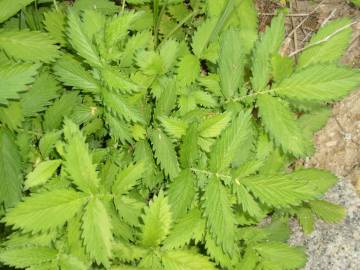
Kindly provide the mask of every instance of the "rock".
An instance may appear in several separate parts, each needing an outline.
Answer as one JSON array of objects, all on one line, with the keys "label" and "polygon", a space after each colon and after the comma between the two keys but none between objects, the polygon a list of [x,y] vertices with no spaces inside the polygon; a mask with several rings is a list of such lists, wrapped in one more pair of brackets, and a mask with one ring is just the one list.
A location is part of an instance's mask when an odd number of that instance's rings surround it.
[{"label": "rock", "polygon": [[351,182],[345,179],[341,179],[335,187],[326,194],[325,199],[335,203],[343,205],[347,210],[346,218],[342,224],[328,224],[321,221],[317,222],[314,232],[309,236],[304,235],[299,225],[295,222],[292,223],[293,234],[289,242],[294,245],[304,245],[307,253],[309,257],[308,262],[304,270],[360,270],[360,199],[357,195],[355,190]]}]

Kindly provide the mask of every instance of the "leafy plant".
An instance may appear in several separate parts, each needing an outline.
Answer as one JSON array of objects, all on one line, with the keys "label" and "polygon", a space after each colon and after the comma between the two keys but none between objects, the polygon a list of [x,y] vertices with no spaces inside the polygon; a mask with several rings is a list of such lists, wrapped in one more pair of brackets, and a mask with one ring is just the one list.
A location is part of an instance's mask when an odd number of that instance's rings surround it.
[{"label": "leafy plant", "polygon": [[292,168],[296,158],[310,156],[313,150],[312,135],[324,125],[329,114],[329,104],[342,98],[360,84],[360,72],[338,64],[352,36],[347,18],[329,22],[315,35],[296,61],[279,53],[285,35],[284,18],[280,11],[265,32],[258,34],[256,9],[252,0],[162,1],[128,0],[119,5],[107,0],[78,0],[74,4],[43,1],[16,1],[0,0],[0,63],[0,150],[0,194],[3,229],[1,240],[0,260],[4,266],[33,270],[138,269],[192,270],[217,269],[299,269],[306,263],[303,248],[288,246],[289,218],[297,218],[307,234],[312,231],[316,217],[329,222],[341,221],[345,213],[341,207],[322,200],[322,196],[337,180],[331,173],[316,169]]}]

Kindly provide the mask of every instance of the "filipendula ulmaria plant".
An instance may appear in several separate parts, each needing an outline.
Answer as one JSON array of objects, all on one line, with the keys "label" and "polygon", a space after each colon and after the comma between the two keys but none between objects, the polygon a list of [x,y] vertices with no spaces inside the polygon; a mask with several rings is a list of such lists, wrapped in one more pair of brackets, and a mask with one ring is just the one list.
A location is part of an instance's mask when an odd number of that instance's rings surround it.
[{"label": "filipendula ulmaria plant", "polygon": [[311,155],[313,148],[312,135],[324,125],[330,113],[329,104],[342,98],[360,84],[360,71],[339,65],[339,61],[351,38],[350,19],[344,18],[329,22],[314,35],[297,60],[281,54],[280,49],[285,37],[284,16],[280,11],[263,33],[258,34],[256,9],[252,0],[164,1],[127,0],[118,5],[108,0],[79,0],[72,4],[48,1],[0,0],[0,104],[0,195],[2,221],[0,259],[3,269],[60,270],[110,269],[202,270],[209,269],[272,270],[300,269],[306,262],[303,248],[288,246],[289,218],[297,218],[305,233],[311,233],[316,217],[329,222],[341,221],[345,213],[341,207],[322,200],[322,196],[337,181],[334,176],[322,170],[294,167],[295,159]]}]

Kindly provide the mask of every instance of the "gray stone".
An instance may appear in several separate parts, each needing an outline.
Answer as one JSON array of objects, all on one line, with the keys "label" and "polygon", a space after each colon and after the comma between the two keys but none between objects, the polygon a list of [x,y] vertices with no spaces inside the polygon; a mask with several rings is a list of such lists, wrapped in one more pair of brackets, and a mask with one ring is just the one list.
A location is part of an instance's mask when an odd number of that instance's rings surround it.
[{"label": "gray stone", "polygon": [[327,193],[325,198],[330,201],[345,206],[347,213],[346,218],[342,224],[328,224],[321,221],[317,222],[314,232],[309,236],[305,236],[295,221],[292,225],[293,234],[290,240],[290,244],[305,246],[308,256],[308,262],[304,270],[360,270],[360,199],[357,195],[351,183],[345,179],[341,179],[335,187]]}]

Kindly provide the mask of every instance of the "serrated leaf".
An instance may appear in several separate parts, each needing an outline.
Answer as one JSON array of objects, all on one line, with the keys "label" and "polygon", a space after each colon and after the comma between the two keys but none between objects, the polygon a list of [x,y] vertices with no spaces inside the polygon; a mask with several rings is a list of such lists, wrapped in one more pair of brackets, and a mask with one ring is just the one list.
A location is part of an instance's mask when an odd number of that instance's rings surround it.
[{"label": "serrated leaf", "polygon": [[321,194],[325,194],[329,189],[335,185],[337,181],[337,177],[333,174],[330,172],[314,168],[310,168],[312,169],[300,169],[293,172],[289,175],[293,179],[299,181],[305,182],[313,186],[314,191],[318,192]]},{"label": "serrated leaf", "polygon": [[113,68],[109,67],[105,67],[102,71],[102,78],[105,83],[110,89],[124,93],[128,93],[137,92],[142,88],[133,82],[123,74],[117,70]]},{"label": "serrated leaf", "polygon": [[33,31],[23,30],[18,31],[0,31],[0,48],[6,52],[10,56],[20,60],[29,61],[38,61],[49,62],[55,59],[59,55],[58,46],[55,45],[55,41],[46,33]]},{"label": "serrated leaf", "polygon": [[194,53],[198,58],[202,58],[204,50],[205,50],[208,44],[211,35],[216,24],[216,20],[214,19],[208,19],[200,25],[195,33],[194,33],[192,41],[192,48]]},{"label": "serrated leaf", "polygon": [[96,167],[92,161],[92,157],[90,153],[87,145],[85,142],[85,138],[79,129],[78,126],[69,120],[65,120],[64,132],[67,142],[64,165],[66,170],[69,174],[71,178],[78,187],[85,192],[90,193],[95,193],[97,188],[99,184],[99,179],[96,171]]},{"label": "serrated leaf", "polygon": [[85,91],[83,92],[97,93],[100,91],[99,86],[97,82],[85,68],[76,59],[69,55],[65,55],[59,59],[56,63],[53,68],[55,74],[60,80],[64,85],[73,87],[80,90]]},{"label": "serrated leaf", "polygon": [[222,131],[226,128],[231,120],[231,113],[225,113],[213,116],[206,119],[201,123],[199,127],[200,135],[205,138],[207,138],[216,137],[220,135]]},{"label": "serrated leaf", "polygon": [[95,67],[102,67],[102,62],[98,53],[95,47],[91,41],[87,36],[81,26],[82,22],[76,12],[72,10],[69,10],[68,15],[68,21],[67,34],[69,41],[72,46],[80,56],[84,58],[89,64]]},{"label": "serrated leaf", "polygon": [[236,95],[238,88],[242,86],[244,73],[245,58],[242,51],[241,45],[241,41],[239,37],[239,31],[232,29],[223,33],[221,37],[220,53],[219,60],[219,71],[221,87],[222,92],[224,97],[228,99]]},{"label": "serrated leaf", "polygon": [[68,255],[62,255],[59,260],[59,263],[62,270],[86,270],[88,269],[87,265],[78,258],[76,256]]},{"label": "serrated leaf", "polygon": [[22,184],[23,178],[22,180],[21,169],[22,165],[21,156],[13,134],[8,130],[4,128],[0,128],[0,180],[1,178],[0,187],[0,202],[4,203],[5,207],[10,207],[15,205],[21,198]]},{"label": "serrated leaf", "polygon": [[95,197],[94,199],[90,200],[85,209],[85,212],[82,218],[82,238],[87,251],[92,259],[94,259],[98,264],[102,263],[104,266],[109,267],[110,262],[109,260],[112,255],[112,228],[110,216],[108,214],[103,202]]},{"label": "serrated leaf", "polygon": [[312,185],[304,181],[297,181],[292,178],[290,173],[287,175],[262,175],[254,176],[242,179],[241,183],[254,194],[254,196],[264,203],[270,206],[277,207],[281,207],[294,206],[298,205],[304,201],[308,200],[313,199],[319,194]]},{"label": "serrated leaf", "polygon": [[25,117],[36,116],[39,112],[43,111],[50,105],[52,100],[56,98],[58,95],[59,88],[58,83],[53,76],[46,72],[44,72],[37,78],[29,91],[28,91],[21,96],[21,100],[22,110]]},{"label": "serrated leaf", "polygon": [[204,200],[204,214],[207,218],[207,226],[209,230],[216,240],[217,244],[221,246],[226,253],[231,254],[233,252],[236,239],[236,234],[235,227],[236,221],[233,212],[231,203],[229,199],[229,195],[224,187],[221,183],[219,179],[215,178],[211,178],[205,189]]},{"label": "serrated leaf", "polygon": [[0,261],[7,265],[12,266],[18,268],[25,268],[29,269],[36,266],[50,261],[55,260],[58,254],[57,250],[47,247],[38,247],[31,246],[27,247],[11,248],[0,251]]},{"label": "serrated leaf", "polygon": [[129,165],[129,166],[119,172],[116,178],[112,188],[112,191],[115,196],[118,196],[127,194],[137,183],[137,182],[142,176],[145,170],[145,164],[142,162],[137,162],[139,163]]},{"label": "serrated leaf", "polygon": [[179,174],[180,170],[176,152],[175,151],[174,146],[168,137],[160,129],[156,129],[151,132],[151,140],[157,161],[166,174],[170,176],[170,178],[175,178]]},{"label": "serrated leaf", "polygon": [[185,85],[189,85],[195,81],[200,74],[200,64],[198,60],[194,55],[190,54],[187,54],[181,58],[179,63],[178,65],[177,74],[177,78],[181,83]]},{"label": "serrated leaf", "polygon": [[14,15],[23,8],[33,2],[35,0],[19,0],[15,2],[11,0],[3,0],[1,1],[0,2],[0,23],[4,22],[5,21],[9,18]]},{"label": "serrated leaf", "polygon": [[183,168],[189,168],[195,165],[199,157],[200,152],[199,149],[198,129],[198,125],[193,123],[190,126],[187,130],[186,135],[184,136],[182,144],[181,144],[179,153],[180,155],[180,163]]},{"label": "serrated leaf", "polygon": [[133,105],[123,96],[109,91],[103,90],[102,92],[102,96],[104,104],[113,112],[117,114],[118,116],[123,118],[128,121],[138,122],[143,123],[144,121],[143,117],[138,109]]},{"label": "serrated leaf", "polygon": [[255,46],[253,54],[252,69],[252,73],[253,77],[251,79],[252,85],[255,91],[260,91],[264,89],[267,85],[269,81],[271,73],[271,64],[270,66],[271,55],[275,53],[279,50],[284,38],[285,32],[284,19],[284,15],[280,15],[272,20],[271,26],[266,29],[265,33],[261,35]]},{"label": "serrated leaf", "polygon": [[[351,20],[348,18],[341,18],[332,21],[323,26],[319,30],[311,39],[309,43],[305,45],[305,49],[308,46],[312,46],[305,50],[300,56],[298,60],[298,67],[302,68],[313,64],[334,62],[335,63],[339,61],[341,57],[344,53],[351,40],[352,34],[352,30],[350,26],[334,35],[335,32],[344,27],[351,24]],[[330,39],[320,44],[313,46],[314,44],[328,37],[330,35],[333,35]]]},{"label": "serrated leaf", "polygon": [[82,193],[76,192],[71,189],[58,189],[36,194],[34,194],[21,202],[7,214],[4,220],[8,225],[14,225],[14,228],[20,228],[27,232],[39,232],[57,228],[73,217],[81,208],[87,199]]},{"label": "serrated leaf", "polygon": [[315,221],[313,216],[313,212],[307,207],[301,207],[300,209],[296,210],[296,215],[303,230],[305,234],[309,235],[309,234],[313,232],[314,228]]},{"label": "serrated leaf", "polygon": [[240,180],[235,180],[238,182],[233,183],[233,187],[237,200],[238,203],[242,206],[243,210],[253,217],[259,219],[263,217],[263,212],[259,206],[259,205],[250,194],[248,190],[238,181]]},{"label": "serrated leaf", "polygon": [[278,94],[296,101],[327,102],[338,100],[346,95],[360,85],[360,73],[359,71],[333,65],[313,65],[305,69],[302,69],[296,72],[290,77],[284,80],[279,84],[274,86],[272,90]]},{"label": "serrated leaf", "polygon": [[260,95],[257,100],[257,104],[259,108],[259,114],[261,118],[262,122],[266,129],[274,140],[279,145],[286,151],[296,156],[304,156],[306,152],[307,146],[306,142],[293,114],[288,107],[286,103],[275,97],[268,95]]},{"label": "serrated leaf", "polygon": [[168,202],[168,200],[161,191],[158,196],[154,197],[154,199],[150,202],[149,206],[145,209],[145,214],[143,217],[143,222],[144,224],[142,230],[141,242],[143,246],[150,247],[155,247],[159,245],[166,237],[169,234],[172,221],[171,211]]},{"label": "serrated leaf", "polygon": [[174,40],[170,39],[166,41],[165,41],[160,48],[160,57],[162,58],[164,65],[165,70],[168,71],[173,65],[176,60],[178,54],[179,48],[179,43]]},{"label": "serrated leaf", "polygon": [[44,161],[38,164],[32,172],[27,175],[27,178],[25,182],[25,189],[27,189],[46,183],[60,165],[62,161],[60,160],[50,160],[48,161]]},{"label": "serrated leaf", "polygon": [[44,20],[43,22],[47,31],[48,31],[50,36],[57,42],[61,44],[62,46],[66,44],[65,35],[65,21],[66,17],[63,11],[59,9],[57,11],[55,8],[44,13]]},{"label": "serrated leaf", "polygon": [[173,249],[183,247],[188,244],[189,244],[192,239],[196,241],[201,241],[205,231],[205,220],[201,216],[201,212],[197,209],[193,209],[185,215],[179,219],[172,229],[169,235],[164,242],[164,246],[168,249]]},{"label": "serrated leaf", "polygon": [[274,242],[265,243],[257,244],[255,247],[256,252],[264,259],[262,260],[268,261],[280,267],[280,269],[298,269],[304,266],[306,262],[306,256],[303,248],[295,247],[291,247],[286,244],[282,243]]},{"label": "serrated leaf", "polygon": [[169,186],[169,190],[167,191],[167,195],[169,199],[169,203],[171,207],[173,218],[175,219],[185,214],[190,207],[194,199],[196,190],[195,189],[195,180],[190,170],[182,170],[179,175],[171,182]]},{"label": "serrated leaf", "polygon": [[207,257],[198,254],[194,252],[182,250],[175,251],[167,251],[162,257],[162,261],[165,270],[215,270],[216,268],[208,259]]},{"label": "serrated leaf", "polygon": [[228,168],[228,167],[235,158],[239,150],[239,147],[251,137],[252,133],[250,123],[250,116],[249,112],[241,112],[239,116],[234,119],[229,127],[223,132],[221,136],[217,141],[212,148],[209,163],[211,170],[216,172],[220,172]]},{"label": "serrated leaf", "polygon": [[8,99],[19,99],[19,93],[27,90],[28,84],[32,83],[39,67],[39,64],[26,64],[22,64],[4,65],[0,67],[0,104],[8,105]]},{"label": "serrated leaf", "polygon": [[315,201],[310,201],[309,204],[312,210],[318,217],[326,222],[331,223],[338,223],[344,220],[346,214],[345,209],[344,207],[325,201],[319,200],[313,200]]},{"label": "serrated leaf", "polygon": [[74,110],[76,106],[81,103],[81,98],[77,92],[65,92],[59,99],[55,100],[53,104],[47,109],[44,115],[44,119],[43,124],[45,130],[50,131],[55,130],[60,128],[64,118],[70,116]]},{"label": "serrated leaf", "polygon": [[159,119],[162,125],[167,133],[174,138],[178,139],[182,137],[182,136],[186,134],[186,131],[188,126],[187,122],[186,122],[181,119],[173,117],[169,117],[163,116],[164,117],[159,117]]}]

